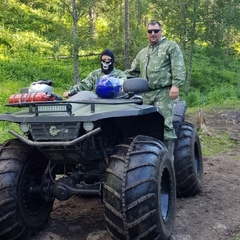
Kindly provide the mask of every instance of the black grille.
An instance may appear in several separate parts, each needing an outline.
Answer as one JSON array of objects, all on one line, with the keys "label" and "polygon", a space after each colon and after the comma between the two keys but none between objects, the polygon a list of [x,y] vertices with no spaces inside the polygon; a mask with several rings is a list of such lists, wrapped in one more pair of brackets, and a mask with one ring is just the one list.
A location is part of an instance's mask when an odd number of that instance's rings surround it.
[{"label": "black grille", "polygon": [[64,141],[68,140],[72,140],[78,137],[80,127],[80,123],[37,123],[35,124],[31,124],[31,131],[32,137],[34,141],[45,141],[60,140]]}]

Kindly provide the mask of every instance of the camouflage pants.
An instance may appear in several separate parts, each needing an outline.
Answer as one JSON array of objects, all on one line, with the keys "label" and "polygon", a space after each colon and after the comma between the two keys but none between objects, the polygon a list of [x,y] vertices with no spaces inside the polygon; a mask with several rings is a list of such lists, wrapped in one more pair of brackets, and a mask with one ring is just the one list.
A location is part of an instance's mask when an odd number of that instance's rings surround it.
[{"label": "camouflage pants", "polygon": [[169,98],[169,93],[170,89],[171,88],[168,87],[160,89],[157,90],[149,91],[143,94],[143,100],[144,104],[153,105],[154,105],[160,109],[165,119],[164,124],[164,138],[165,142],[167,140],[176,139],[175,129],[174,129],[172,121],[173,120],[174,108],[174,101]]}]

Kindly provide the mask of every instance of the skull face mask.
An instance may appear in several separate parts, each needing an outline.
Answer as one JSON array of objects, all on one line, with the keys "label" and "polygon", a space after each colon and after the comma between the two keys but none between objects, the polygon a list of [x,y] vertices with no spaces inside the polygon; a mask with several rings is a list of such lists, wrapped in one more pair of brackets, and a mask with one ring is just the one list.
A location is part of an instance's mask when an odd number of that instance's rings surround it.
[{"label": "skull face mask", "polygon": [[114,66],[113,67],[114,63],[114,56],[111,50],[107,49],[105,50],[101,53],[101,68],[103,73],[108,74],[113,70]]},{"label": "skull face mask", "polygon": [[107,74],[110,73],[113,69],[113,65],[112,61],[108,62],[104,61],[101,61],[101,68],[103,72]]}]

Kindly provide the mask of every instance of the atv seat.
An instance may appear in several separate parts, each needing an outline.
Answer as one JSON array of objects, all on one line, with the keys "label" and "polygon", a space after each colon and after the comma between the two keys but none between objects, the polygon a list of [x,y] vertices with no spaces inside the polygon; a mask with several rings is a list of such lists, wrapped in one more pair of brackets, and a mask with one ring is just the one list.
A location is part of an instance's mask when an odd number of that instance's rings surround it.
[{"label": "atv seat", "polygon": [[90,91],[84,90],[85,91],[81,91],[68,98],[66,101],[78,101],[83,100],[96,99],[99,97],[96,94]]}]

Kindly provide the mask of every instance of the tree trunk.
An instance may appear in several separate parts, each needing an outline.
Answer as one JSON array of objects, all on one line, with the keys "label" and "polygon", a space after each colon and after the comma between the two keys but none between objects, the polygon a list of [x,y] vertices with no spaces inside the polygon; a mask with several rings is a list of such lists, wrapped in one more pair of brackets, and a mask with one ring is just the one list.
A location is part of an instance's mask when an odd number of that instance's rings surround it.
[{"label": "tree trunk", "polygon": [[129,1],[127,0],[125,0],[125,47],[124,51],[125,59],[125,69],[131,68],[130,67],[130,39],[129,34],[130,36],[129,23]]},{"label": "tree trunk", "polygon": [[95,20],[94,13],[94,8],[92,7],[89,8],[89,12],[90,26],[93,38],[97,37],[96,36]]},{"label": "tree trunk", "polygon": [[190,32],[190,49],[188,62],[188,66],[186,82],[185,91],[188,92],[190,91],[191,81],[192,68],[192,64],[194,52],[194,48],[196,33],[196,19],[197,11],[198,1],[194,1],[193,6],[192,22]]},{"label": "tree trunk", "polygon": [[76,5],[76,4],[75,0],[72,0],[72,7],[73,13],[72,11],[73,25],[73,52],[74,70],[74,85],[78,83],[79,83],[79,61],[78,56],[79,50],[78,45],[79,47],[78,38],[78,25],[77,27],[78,19]]}]

